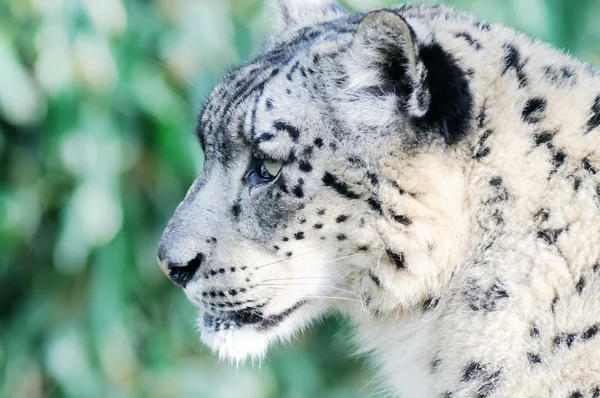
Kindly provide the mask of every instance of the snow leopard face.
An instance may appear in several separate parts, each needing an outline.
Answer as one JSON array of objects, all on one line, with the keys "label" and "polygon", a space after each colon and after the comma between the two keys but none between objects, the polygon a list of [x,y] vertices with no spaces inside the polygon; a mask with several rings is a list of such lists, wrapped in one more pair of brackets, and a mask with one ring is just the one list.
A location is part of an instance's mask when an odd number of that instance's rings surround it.
[{"label": "snow leopard face", "polygon": [[[429,302],[428,294],[441,277],[435,269],[443,248],[457,243],[437,241],[447,223],[460,230],[452,218],[460,215],[460,180],[452,162],[427,155],[432,151],[444,152],[461,139],[472,122],[472,103],[466,74],[453,58],[438,46],[421,23],[403,18],[401,12],[382,11],[351,15],[329,0],[281,1],[278,6],[279,27],[256,59],[224,77],[206,101],[196,131],[206,156],[206,165],[167,225],[157,254],[162,269],[202,311],[199,323],[203,340],[219,354],[235,360],[262,355],[272,340],[286,338],[333,305],[378,312],[399,302],[408,309]],[[454,188],[440,188],[426,194],[421,187],[438,184],[441,179]],[[431,221],[430,211],[441,206],[449,217]]]}]

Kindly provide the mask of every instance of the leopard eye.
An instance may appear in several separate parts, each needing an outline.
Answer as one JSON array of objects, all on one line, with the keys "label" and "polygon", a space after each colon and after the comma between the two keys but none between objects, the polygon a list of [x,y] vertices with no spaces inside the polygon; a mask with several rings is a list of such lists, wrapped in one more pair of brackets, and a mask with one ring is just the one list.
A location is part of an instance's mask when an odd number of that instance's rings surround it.
[{"label": "leopard eye", "polygon": [[250,167],[247,172],[246,177],[246,181],[252,186],[260,185],[265,184],[272,181],[277,177],[281,170],[283,165],[281,161],[269,160],[256,160],[251,163]]},{"label": "leopard eye", "polygon": [[262,167],[271,178],[275,178],[279,173],[283,165],[281,161],[265,160],[262,165]]}]

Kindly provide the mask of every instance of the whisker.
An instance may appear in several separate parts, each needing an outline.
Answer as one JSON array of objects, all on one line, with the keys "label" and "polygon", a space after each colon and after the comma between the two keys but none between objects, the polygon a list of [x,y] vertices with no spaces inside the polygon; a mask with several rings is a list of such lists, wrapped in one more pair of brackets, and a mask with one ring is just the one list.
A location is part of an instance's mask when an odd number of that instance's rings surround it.
[{"label": "whisker", "polygon": [[326,289],[331,289],[347,293],[355,296],[359,296],[359,295],[355,293],[341,288],[330,286],[325,285],[307,284],[288,284],[290,283],[282,284],[270,284],[260,283],[255,286],[272,286],[276,287],[281,286],[315,286],[322,287]]},{"label": "whisker", "polygon": [[278,281],[294,280],[311,279],[331,279],[328,277],[294,277],[290,278],[276,278],[262,280],[264,281],[262,282]]},{"label": "whisker", "polygon": [[189,84],[192,87],[197,91],[200,92],[200,90],[188,79],[180,73],[173,68],[166,64],[154,59],[150,58],[146,56],[145,58],[153,62],[166,68],[174,73]]},{"label": "whisker", "polygon": [[[361,302],[361,300],[351,298],[334,296],[305,296],[302,298],[307,299],[325,299],[340,300],[357,302]],[[285,295],[270,295],[270,297],[278,297],[289,298],[293,298],[293,297]]]},{"label": "whisker", "polygon": [[327,264],[345,259],[346,259],[350,258],[355,257],[363,255],[360,253],[356,253],[354,254],[345,256],[334,259],[326,262],[322,263],[322,265]]},{"label": "whisker", "polygon": [[269,263],[254,267],[256,268],[254,269],[258,269],[266,266],[275,264],[292,259],[314,253],[320,250],[322,250],[326,247],[322,247],[314,250],[286,258]]}]

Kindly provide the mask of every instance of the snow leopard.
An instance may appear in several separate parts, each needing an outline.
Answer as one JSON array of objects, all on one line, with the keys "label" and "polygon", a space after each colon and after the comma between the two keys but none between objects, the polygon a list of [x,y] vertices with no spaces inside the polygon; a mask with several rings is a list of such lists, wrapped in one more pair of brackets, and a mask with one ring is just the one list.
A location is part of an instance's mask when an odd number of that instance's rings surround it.
[{"label": "snow leopard", "polygon": [[256,58],[226,73],[205,101],[195,130],[206,158],[204,168],[174,212],[160,240],[157,257],[163,271],[199,309],[198,324],[203,342],[221,357],[235,361],[263,357],[273,342],[289,339],[328,312],[337,310],[355,326],[356,346],[375,360],[382,383],[394,397],[531,397],[600,398],[600,73],[593,67],[499,23],[488,22],[446,6],[412,3],[352,13],[333,0],[272,0],[274,28]]}]

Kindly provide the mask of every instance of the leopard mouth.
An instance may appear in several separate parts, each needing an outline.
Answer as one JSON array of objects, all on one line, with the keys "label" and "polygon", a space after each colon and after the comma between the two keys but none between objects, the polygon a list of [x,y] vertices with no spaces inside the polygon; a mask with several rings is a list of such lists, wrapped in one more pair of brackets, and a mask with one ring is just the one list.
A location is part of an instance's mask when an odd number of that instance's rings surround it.
[{"label": "leopard mouth", "polygon": [[233,330],[245,328],[257,331],[262,331],[274,328],[280,324],[292,314],[301,308],[307,302],[303,299],[287,309],[279,313],[267,316],[263,315],[261,308],[265,305],[244,308],[239,310],[222,312],[218,314],[213,314],[209,312],[205,312],[203,318],[203,330],[217,332],[224,330]]},{"label": "leopard mouth", "polygon": [[263,358],[271,344],[278,341],[287,341],[297,332],[326,311],[326,306],[309,299],[301,299],[286,309],[271,315],[264,315],[264,306],[254,306],[243,309],[213,313],[207,312],[199,319],[202,341],[222,359],[228,359],[239,363],[249,358]]}]

